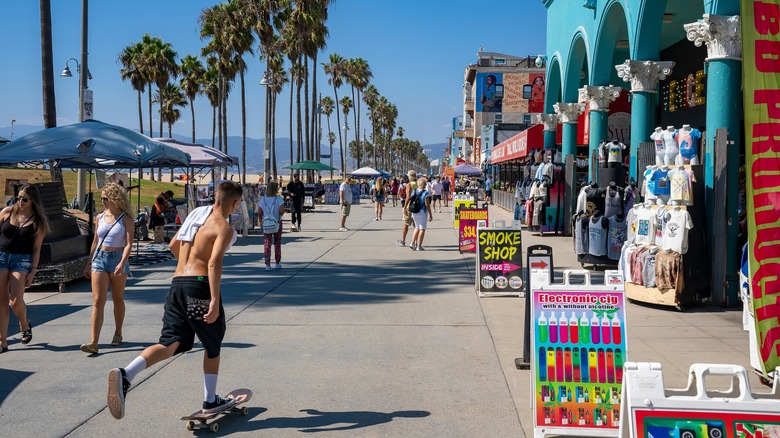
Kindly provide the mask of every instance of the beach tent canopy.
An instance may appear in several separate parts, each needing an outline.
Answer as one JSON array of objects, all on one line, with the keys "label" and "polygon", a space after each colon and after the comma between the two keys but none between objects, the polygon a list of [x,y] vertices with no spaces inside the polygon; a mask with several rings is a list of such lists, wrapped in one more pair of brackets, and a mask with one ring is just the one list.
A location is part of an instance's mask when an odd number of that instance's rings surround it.
[{"label": "beach tent canopy", "polygon": [[200,144],[183,142],[172,138],[155,138],[155,140],[186,153],[190,155],[191,159],[190,164],[191,167],[228,167],[238,165],[239,161],[237,157],[227,155],[215,148]]},{"label": "beach tent canopy", "polygon": [[456,166],[455,165],[454,172],[455,175],[478,176],[482,176],[482,171],[479,169],[470,165],[464,163]]},{"label": "beach tent canopy", "polygon": [[285,169],[300,170],[313,170],[317,171],[322,170],[335,170],[335,168],[316,160],[305,160],[300,162],[289,165],[284,167]]},{"label": "beach tent canopy", "polygon": [[0,146],[0,163],[39,162],[54,160],[56,166],[64,168],[116,168],[121,169],[159,167],[185,167],[190,165],[190,157],[187,153],[128,129],[94,120],[89,120],[84,122],[41,130]]},{"label": "beach tent canopy", "polygon": [[351,175],[357,177],[374,177],[382,175],[379,171],[370,167],[366,166],[351,172]]}]

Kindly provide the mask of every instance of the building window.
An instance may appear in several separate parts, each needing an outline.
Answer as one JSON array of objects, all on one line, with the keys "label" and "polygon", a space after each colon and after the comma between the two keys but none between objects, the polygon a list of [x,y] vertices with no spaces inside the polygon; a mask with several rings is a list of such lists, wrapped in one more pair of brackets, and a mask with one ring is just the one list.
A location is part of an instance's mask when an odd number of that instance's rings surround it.
[{"label": "building window", "polygon": [[500,66],[501,66],[506,64],[506,60],[504,59],[495,59],[495,65]]},{"label": "building window", "polygon": [[531,124],[532,122],[531,118],[531,114],[523,114],[523,123],[527,124]]},{"label": "building window", "polygon": [[533,87],[529,84],[530,85],[524,85],[523,88],[523,99],[528,100],[532,99],[532,91]]},{"label": "building window", "polygon": [[496,113],[494,117],[494,121],[495,123],[499,123],[503,122],[503,114],[499,113]]}]

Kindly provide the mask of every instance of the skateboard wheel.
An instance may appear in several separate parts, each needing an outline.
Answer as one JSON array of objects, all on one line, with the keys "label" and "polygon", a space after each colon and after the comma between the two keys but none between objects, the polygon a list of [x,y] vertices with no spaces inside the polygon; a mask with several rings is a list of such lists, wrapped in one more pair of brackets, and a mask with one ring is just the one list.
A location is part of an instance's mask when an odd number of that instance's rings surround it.
[{"label": "skateboard wheel", "polygon": [[243,416],[247,416],[249,412],[248,408],[246,407],[242,407],[241,409],[241,413]]},{"label": "skateboard wheel", "polygon": [[195,425],[194,421],[188,421],[186,424],[186,428],[188,431],[192,431],[195,429]]},{"label": "skateboard wheel", "polygon": [[217,432],[219,428],[219,427],[218,423],[214,422],[209,425],[209,431],[212,432]]}]

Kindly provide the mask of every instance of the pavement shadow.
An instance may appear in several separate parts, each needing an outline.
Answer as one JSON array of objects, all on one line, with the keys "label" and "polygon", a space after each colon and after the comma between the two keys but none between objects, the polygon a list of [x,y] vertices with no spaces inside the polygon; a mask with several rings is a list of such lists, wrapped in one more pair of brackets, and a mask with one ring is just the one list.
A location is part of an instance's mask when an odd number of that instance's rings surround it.
[{"label": "pavement shadow", "polygon": [[[33,374],[32,372],[27,372],[0,368],[0,386],[0,406],[1,408],[5,400],[25,379]],[[6,355],[10,353],[2,353]]]},{"label": "pavement shadow", "polygon": [[258,421],[251,421],[245,425],[247,430],[276,429],[297,429],[301,432],[307,433],[355,430],[374,426],[390,422],[397,418],[421,418],[429,416],[431,412],[414,410],[406,411],[399,411],[387,413],[381,412],[367,411],[324,412],[314,409],[304,409],[300,411],[308,415],[301,417],[273,417]]},{"label": "pavement shadow", "polygon": [[[33,332],[35,335],[35,327],[39,326],[44,324],[78,312],[92,306],[71,304],[40,304],[36,303],[32,306],[28,301],[28,311],[27,316],[33,325]],[[10,316],[8,331],[8,339],[20,332],[19,322],[13,312],[9,312]]]}]

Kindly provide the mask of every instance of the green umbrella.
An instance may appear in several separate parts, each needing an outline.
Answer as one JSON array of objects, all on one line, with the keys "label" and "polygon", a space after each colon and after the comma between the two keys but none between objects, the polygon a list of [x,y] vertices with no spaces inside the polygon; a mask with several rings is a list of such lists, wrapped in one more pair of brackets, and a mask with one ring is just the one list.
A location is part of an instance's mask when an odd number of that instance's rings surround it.
[{"label": "green umbrella", "polygon": [[0,144],[7,143],[11,141],[5,138],[1,137],[0,138]]},{"label": "green umbrella", "polygon": [[335,168],[315,160],[306,160],[284,167],[285,169],[302,170],[335,170]]}]

